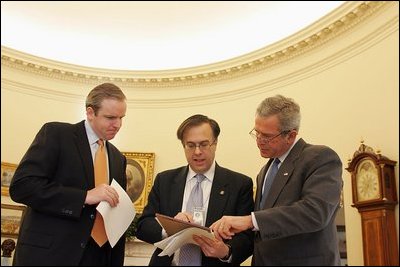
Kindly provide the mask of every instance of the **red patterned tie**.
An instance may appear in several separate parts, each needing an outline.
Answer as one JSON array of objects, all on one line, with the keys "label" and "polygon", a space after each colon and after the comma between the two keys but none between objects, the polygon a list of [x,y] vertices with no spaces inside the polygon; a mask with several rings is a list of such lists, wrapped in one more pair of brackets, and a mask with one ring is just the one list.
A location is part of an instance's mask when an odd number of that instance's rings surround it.
[{"label": "red patterned tie", "polygon": [[[107,179],[107,167],[105,150],[104,145],[104,141],[100,139],[96,142],[100,145],[99,146],[95,155],[94,169],[95,177],[95,186],[102,184],[108,184]],[[108,238],[107,238],[105,230],[104,223],[103,219],[100,213],[96,210],[96,216],[93,228],[91,234],[92,237],[100,247],[106,243]]]}]

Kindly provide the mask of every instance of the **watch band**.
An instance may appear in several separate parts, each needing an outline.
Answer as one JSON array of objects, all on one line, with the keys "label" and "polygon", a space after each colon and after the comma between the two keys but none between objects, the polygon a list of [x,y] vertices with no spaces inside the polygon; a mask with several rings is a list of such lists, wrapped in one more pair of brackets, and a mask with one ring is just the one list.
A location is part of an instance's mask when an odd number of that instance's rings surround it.
[{"label": "watch band", "polygon": [[231,257],[232,253],[232,249],[231,245],[227,244],[226,244],[228,247],[228,254],[223,258],[220,259],[224,261],[230,260],[228,259]]}]

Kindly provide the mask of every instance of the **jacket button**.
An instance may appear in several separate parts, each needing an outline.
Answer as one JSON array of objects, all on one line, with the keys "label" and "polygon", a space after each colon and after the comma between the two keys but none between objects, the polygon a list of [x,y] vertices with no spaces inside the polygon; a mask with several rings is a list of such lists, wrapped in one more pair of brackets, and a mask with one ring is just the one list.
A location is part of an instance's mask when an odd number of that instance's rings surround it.
[{"label": "jacket button", "polygon": [[81,245],[81,248],[85,248],[85,243],[82,242],[80,245]]},{"label": "jacket button", "polygon": [[90,216],[90,220],[91,218],[93,220],[95,217],[94,213],[93,215],[92,213]]}]

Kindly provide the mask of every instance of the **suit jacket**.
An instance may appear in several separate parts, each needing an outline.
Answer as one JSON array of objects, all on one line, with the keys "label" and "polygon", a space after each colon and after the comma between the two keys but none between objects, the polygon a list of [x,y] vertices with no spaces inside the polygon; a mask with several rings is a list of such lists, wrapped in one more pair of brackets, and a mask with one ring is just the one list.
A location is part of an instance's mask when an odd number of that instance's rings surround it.
[{"label": "suit jacket", "polygon": [[[10,186],[10,196],[14,201],[28,205],[22,222],[14,258],[14,265],[78,265],[91,234],[96,211],[96,205],[84,205],[87,191],[94,188],[94,170],[91,152],[83,121],[75,125],[57,122],[47,123],[40,130],[18,166]],[[126,158],[110,143],[106,142],[109,164],[109,177],[116,179],[122,187],[126,189]],[[125,240],[124,235],[109,254],[112,265],[122,265],[124,260],[124,252]]]},{"label": "suit jacket", "polygon": [[[156,176],[154,184],[148,198],[148,203],[138,221],[137,237],[142,240],[149,243],[154,243],[162,240],[162,228],[155,219],[155,212],[174,217],[181,210],[187,174],[189,169],[186,165],[185,167],[170,170],[160,173]],[[205,225],[209,226],[224,215],[248,215],[252,212],[254,207],[253,194],[253,184],[252,179],[242,174],[221,167],[216,164],[215,173],[210,195],[206,221]],[[253,247],[253,234],[251,230],[235,235],[233,239],[227,242],[232,246],[232,265],[238,265],[245,260],[251,255]],[[165,256],[161,257],[157,256],[162,250],[156,249],[148,265],[171,266],[172,257]],[[217,258],[206,257],[203,253],[202,260],[202,266],[225,266],[230,264],[222,262]]]},{"label": "suit jacket", "polygon": [[295,265],[305,266],[310,265],[340,265],[340,260],[335,219],[336,214],[339,204],[342,185],[342,164],[337,154],[328,147],[308,144],[301,138],[294,146],[280,167],[268,195],[264,207],[259,207],[263,182],[267,170],[272,161],[272,158],[262,169],[257,178],[255,217],[260,231],[256,233],[252,266],[280,265],[286,266]]}]

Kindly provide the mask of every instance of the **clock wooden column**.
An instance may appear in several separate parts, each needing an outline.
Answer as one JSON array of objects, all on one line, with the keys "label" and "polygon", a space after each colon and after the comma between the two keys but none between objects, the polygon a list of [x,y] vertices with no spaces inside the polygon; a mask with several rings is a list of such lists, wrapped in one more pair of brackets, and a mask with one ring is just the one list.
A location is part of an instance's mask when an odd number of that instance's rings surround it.
[{"label": "clock wooden column", "polygon": [[353,157],[349,162],[347,170],[351,173],[353,200],[353,207],[357,208],[361,216],[363,244],[364,266],[376,266],[399,265],[397,238],[395,216],[395,207],[398,203],[397,198],[394,167],[397,163],[383,156],[379,153],[375,153],[373,149],[367,146],[362,143],[359,149],[354,153]]}]

